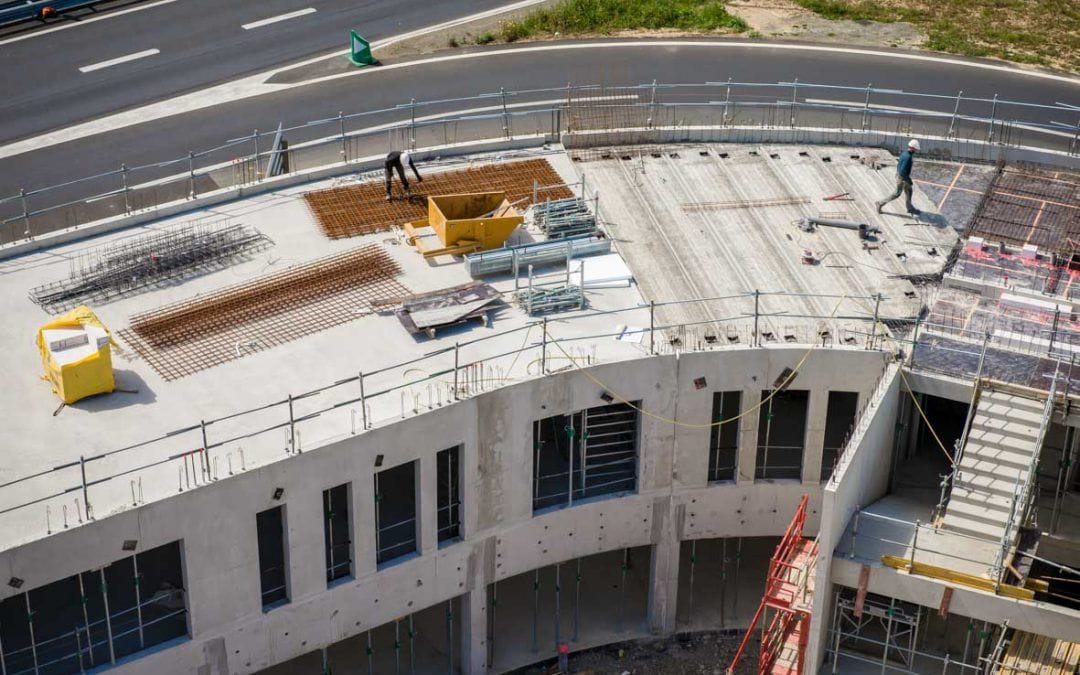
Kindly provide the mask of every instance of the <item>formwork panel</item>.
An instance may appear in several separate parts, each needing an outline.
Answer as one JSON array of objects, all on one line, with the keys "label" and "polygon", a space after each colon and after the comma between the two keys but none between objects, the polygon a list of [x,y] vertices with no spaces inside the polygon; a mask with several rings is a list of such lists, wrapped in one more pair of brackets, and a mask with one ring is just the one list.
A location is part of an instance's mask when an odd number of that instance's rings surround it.
[{"label": "formwork panel", "polygon": [[264,350],[345,323],[361,316],[358,310],[371,310],[373,304],[407,296],[410,291],[394,278],[400,271],[396,263],[378,246],[369,245],[307,263],[201,296],[135,315],[129,327],[118,334],[166,380],[174,380],[238,358],[247,353]]},{"label": "formwork panel", "polygon": [[[531,159],[430,174],[420,183],[412,183],[413,190],[412,199],[386,202],[384,181],[378,180],[306,193],[304,199],[324,234],[331,239],[336,239],[387,231],[396,225],[426,218],[429,196],[489,192],[504,192],[511,204],[533,195],[534,183],[543,186],[562,186],[563,180],[546,159]],[[573,197],[572,192],[565,186],[543,191],[544,198],[553,200]],[[401,186],[395,185],[395,194]]]}]

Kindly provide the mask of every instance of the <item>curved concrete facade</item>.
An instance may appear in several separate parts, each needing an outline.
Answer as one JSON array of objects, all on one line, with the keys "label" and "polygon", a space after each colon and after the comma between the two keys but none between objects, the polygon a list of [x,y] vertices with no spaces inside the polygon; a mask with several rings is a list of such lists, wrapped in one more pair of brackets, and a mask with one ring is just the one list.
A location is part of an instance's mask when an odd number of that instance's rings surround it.
[{"label": "curved concrete facade", "polygon": [[[195,490],[96,521],[0,554],[2,574],[25,579],[24,591],[117,560],[123,540],[138,540],[138,551],[181,539],[190,639],[123,664],[122,672],[249,673],[277,664],[453,598],[461,598],[459,654],[462,672],[488,672],[487,587],[492,583],[551,564],[629,547],[650,547],[647,631],[661,635],[674,632],[681,541],[712,538],[781,535],[802,495],[810,495],[809,534],[817,531],[823,494],[819,479],[828,391],[857,391],[860,408],[872,393],[890,357],[881,352],[794,346],[764,349],[732,349],[654,357],[563,372],[509,386],[361,434]],[[640,400],[638,478],[635,493],[594,500],[533,516],[533,420],[601,405],[604,389],[626,400]],[[758,413],[755,409],[740,419],[737,481],[710,485],[707,479],[713,392],[739,390],[744,413],[756,405],[784,368],[799,368],[790,388],[809,391],[802,480],[754,481]],[[376,564],[373,475],[381,458],[380,470],[417,460],[417,555],[383,568]],[[255,513],[280,504],[285,507],[288,604],[265,612],[261,605]],[[353,577],[327,586],[324,556],[322,490],[349,483]],[[462,539],[440,546],[437,535],[435,453],[453,445],[461,445]],[[5,585],[0,590],[0,599],[19,592]]]}]

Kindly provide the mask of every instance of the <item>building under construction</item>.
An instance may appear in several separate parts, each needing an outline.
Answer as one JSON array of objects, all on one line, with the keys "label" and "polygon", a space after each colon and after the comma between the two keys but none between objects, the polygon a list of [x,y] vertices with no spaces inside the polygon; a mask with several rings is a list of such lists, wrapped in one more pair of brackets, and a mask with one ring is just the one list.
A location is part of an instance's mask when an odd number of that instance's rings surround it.
[{"label": "building under construction", "polygon": [[[499,673],[555,667],[560,656],[611,644],[708,632],[729,645],[710,672],[774,674],[1074,675],[1080,663],[1080,417],[1080,327],[1073,284],[1080,275],[1080,174],[1024,167],[919,159],[915,168],[917,217],[873,204],[896,184],[890,149],[823,144],[669,143],[651,134],[647,108],[623,108],[594,96],[591,105],[569,105],[566,144],[430,162],[412,200],[385,202],[380,178],[358,174],[290,186],[216,207],[213,220],[196,212],[0,261],[0,341],[6,356],[0,446],[9,449],[0,476],[0,673],[74,673],[112,668],[127,673]],[[112,330],[115,391],[60,406],[44,381],[32,336],[53,314],[84,304]],[[81,346],[57,332],[55,354]],[[490,204],[454,216],[449,204]],[[642,129],[631,138],[604,133],[623,126]],[[627,659],[627,672],[652,672]]]}]

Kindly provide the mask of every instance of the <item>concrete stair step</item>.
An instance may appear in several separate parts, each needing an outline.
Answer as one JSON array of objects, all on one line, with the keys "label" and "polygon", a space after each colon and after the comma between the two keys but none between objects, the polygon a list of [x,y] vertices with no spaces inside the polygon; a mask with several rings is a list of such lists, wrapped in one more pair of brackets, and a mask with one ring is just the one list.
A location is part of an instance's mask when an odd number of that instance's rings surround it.
[{"label": "concrete stair step", "polygon": [[1004,525],[993,525],[980,521],[967,518],[958,514],[950,515],[947,512],[943,522],[943,527],[947,530],[978,537],[991,541],[1000,540],[1003,535],[1005,530]]},{"label": "concrete stair step", "polygon": [[1045,401],[1016,395],[1004,392],[1003,391],[984,391],[980,393],[979,404],[985,401],[991,403],[1005,405],[1018,410],[1032,410],[1041,412],[1045,405]]},{"label": "concrete stair step", "polygon": [[1026,472],[1031,462],[1033,451],[1025,452],[969,441],[964,448],[960,463],[962,468],[968,464],[980,461],[998,465],[1003,476],[1015,478],[1017,471]]},{"label": "concrete stair step", "polygon": [[1005,436],[1024,438],[1036,438],[1038,433],[1039,424],[1023,420],[1016,420],[1005,418],[977,415],[972,420],[971,430],[977,429],[990,433],[996,433]]},{"label": "concrete stair step", "polygon": [[[981,492],[991,495],[1002,495],[1007,498],[1011,498],[1018,485],[1016,479],[1011,479],[997,470],[997,466],[984,462],[977,462],[969,466],[966,462],[961,466],[960,481],[954,485],[954,491],[960,488],[970,491]],[[1021,473],[1020,488],[1026,483],[1027,472]]]},{"label": "concrete stair step", "polygon": [[1011,506],[1011,497],[989,495],[985,493],[974,493],[960,489],[954,489],[950,494],[950,498],[946,508],[946,514],[950,513],[985,522],[1003,525],[1009,518]]},{"label": "concrete stair step", "polygon": [[1012,407],[1007,403],[995,401],[980,401],[977,407],[976,415],[983,415],[991,418],[1004,419],[1031,424],[1038,426],[1041,421],[1043,413],[1042,407],[1035,408],[1023,407]]},{"label": "concrete stair step", "polygon": [[1002,449],[1030,457],[1034,452],[1036,445],[1034,437],[1021,438],[1013,436],[1008,436],[993,432],[987,432],[983,430],[974,429],[969,432],[967,439],[968,446],[975,444],[987,447]]}]

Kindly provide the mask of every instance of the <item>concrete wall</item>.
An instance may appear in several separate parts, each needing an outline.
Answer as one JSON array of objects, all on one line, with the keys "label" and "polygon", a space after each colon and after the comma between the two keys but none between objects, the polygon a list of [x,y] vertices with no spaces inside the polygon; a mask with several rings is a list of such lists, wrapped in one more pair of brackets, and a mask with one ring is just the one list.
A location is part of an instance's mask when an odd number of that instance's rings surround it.
[{"label": "concrete wall", "polygon": [[861,506],[872,503],[886,494],[888,488],[896,429],[896,422],[901,400],[901,383],[898,366],[894,364],[888,368],[881,385],[865,414],[869,421],[866,428],[852,438],[850,448],[854,448],[844,463],[838,465],[834,479],[824,487],[821,507],[824,514],[818,536],[819,549],[816,569],[814,602],[811,623],[811,638],[806,663],[818,665],[822,662],[832,603],[832,581],[830,572],[834,551],[853,513]]},{"label": "concrete wall", "polygon": [[[120,558],[123,539],[138,539],[140,550],[182,539],[192,640],[121,666],[121,671],[247,673],[275,664],[452,598],[462,596],[462,665],[470,672],[485,672],[486,585],[544,565],[631,546],[652,546],[648,628],[663,635],[674,630],[681,539],[780,535],[803,493],[812,495],[811,534],[817,525],[822,493],[808,468],[802,481],[753,482],[757,410],[743,417],[739,480],[732,484],[706,484],[712,393],[722,390],[742,389],[744,411],[754,405],[783,368],[802,364],[792,387],[810,390],[812,435],[821,434],[828,389],[857,390],[864,401],[883,371],[885,354],[843,349],[742,349],[656,357],[593,367],[588,372],[565,372],[507,387],[343,440],[216,483],[109,517],[0,554],[0,575],[22,577],[30,589]],[[603,404],[599,383],[623,399],[641,401],[639,489],[630,496],[590,502],[532,517],[532,421]],[[373,474],[377,455],[384,455],[381,469],[419,460],[419,556],[379,571],[375,563]],[[278,504],[285,504],[291,603],[264,613],[260,602],[255,513]],[[350,481],[356,578],[326,588],[321,491]],[[463,541],[439,548],[435,530],[435,453],[454,444],[463,445]],[[821,441],[809,439],[806,465],[819,466]],[[705,376],[708,386],[697,390],[693,380]],[[0,599],[17,592],[3,584]],[[280,502],[271,497],[278,487],[285,489]]]}]

